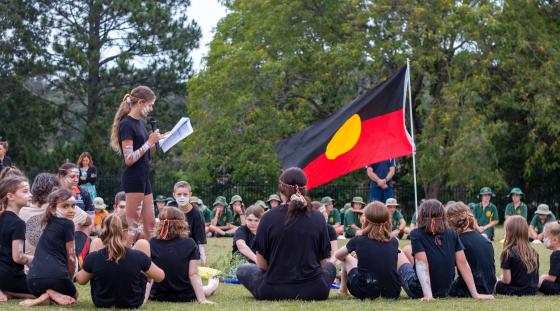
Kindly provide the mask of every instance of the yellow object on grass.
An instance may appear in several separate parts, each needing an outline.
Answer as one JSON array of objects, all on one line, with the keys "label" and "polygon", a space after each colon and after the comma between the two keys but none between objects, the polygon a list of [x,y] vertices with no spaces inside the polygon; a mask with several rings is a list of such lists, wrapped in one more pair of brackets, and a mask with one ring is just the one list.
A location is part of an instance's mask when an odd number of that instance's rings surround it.
[{"label": "yellow object on grass", "polygon": [[215,269],[207,267],[198,267],[198,273],[202,280],[207,280],[210,278],[215,277],[218,275],[222,274],[222,271]]}]

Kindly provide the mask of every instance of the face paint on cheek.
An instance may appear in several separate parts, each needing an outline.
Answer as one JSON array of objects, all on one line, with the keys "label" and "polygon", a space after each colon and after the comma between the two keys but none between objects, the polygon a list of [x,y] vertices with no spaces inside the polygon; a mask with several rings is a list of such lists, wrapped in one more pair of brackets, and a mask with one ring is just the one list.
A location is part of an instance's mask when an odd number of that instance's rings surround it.
[{"label": "face paint on cheek", "polygon": [[151,110],[148,106],[144,106],[142,109],[142,114],[145,116],[150,115],[148,114],[152,111]]},{"label": "face paint on cheek", "polygon": [[65,218],[65,217],[61,209],[60,208],[56,208],[55,216],[59,218]]}]

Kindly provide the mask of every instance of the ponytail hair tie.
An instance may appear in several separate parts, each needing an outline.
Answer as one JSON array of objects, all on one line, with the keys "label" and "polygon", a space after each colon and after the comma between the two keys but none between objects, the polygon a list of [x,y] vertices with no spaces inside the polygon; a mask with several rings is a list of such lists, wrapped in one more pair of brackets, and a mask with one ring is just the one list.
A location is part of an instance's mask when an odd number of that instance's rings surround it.
[{"label": "ponytail hair tie", "polygon": [[306,208],[307,204],[307,201],[304,196],[300,194],[293,194],[290,199],[292,201],[298,201],[302,203]]},{"label": "ponytail hair tie", "polygon": [[166,239],[169,231],[168,226],[169,226],[169,222],[166,218],[164,221],[163,219],[163,223],[161,231],[161,237],[164,241]]}]

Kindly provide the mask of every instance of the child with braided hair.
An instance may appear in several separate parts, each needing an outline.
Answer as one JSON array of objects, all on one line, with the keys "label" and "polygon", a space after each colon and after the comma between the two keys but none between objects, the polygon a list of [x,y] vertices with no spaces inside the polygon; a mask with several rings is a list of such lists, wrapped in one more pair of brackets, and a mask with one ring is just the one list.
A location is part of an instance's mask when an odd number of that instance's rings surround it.
[{"label": "child with braided hair", "polygon": [[[475,221],[474,216],[469,207],[462,202],[457,202],[448,206],[446,213],[448,224],[458,235],[464,247],[465,255],[471,269],[475,284],[478,293],[487,294],[492,294],[496,283],[496,278],[494,258],[494,250],[491,242],[474,229]],[[460,273],[453,283],[449,295],[452,297],[472,297],[461,274]]]}]

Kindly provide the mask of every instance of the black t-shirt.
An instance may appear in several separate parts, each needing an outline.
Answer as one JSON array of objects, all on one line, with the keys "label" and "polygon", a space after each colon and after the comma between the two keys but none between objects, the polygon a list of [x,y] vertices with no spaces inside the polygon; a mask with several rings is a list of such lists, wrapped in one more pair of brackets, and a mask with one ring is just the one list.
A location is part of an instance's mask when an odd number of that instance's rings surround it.
[{"label": "black t-shirt", "polygon": [[4,274],[8,275],[23,274],[23,270],[24,266],[16,263],[13,261],[12,250],[12,241],[17,240],[21,240],[25,241],[25,233],[26,231],[25,222],[18,217],[15,213],[6,210],[0,214],[0,275]]},{"label": "black t-shirt", "polygon": [[265,281],[269,284],[300,284],[315,279],[322,273],[320,261],[330,257],[331,250],[327,227],[323,215],[316,211],[311,211],[288,222],[288,208],[285,204],[264,213],[259,224],[255,240],[255,249],[267,260],[268,269],[265,273]]},{"label": "black t-shirt", "polygon": [[440,297],[447,297],[452,283],[455,278],[456,252],[463,250],[464,248],[457,234],[449,228],[440,235],[435,236],[428,233],[423,229],[416,229],[411,232],[411,242],[413,254],[425,252],[428,260],[430,278],[433,296],[437,298]]},{"label": "black t-shirt", "polygon": [[548,274],[552,276],[556,276],[556,280],[555,283],[560,284],[560,251],[553,251],[550,256],[550,267],[549,272]]},{"label": "black t-shirt", "polygon": [[98,251],[90,253],[86,258],[82,267],[84,271],[92,274],[91,285],[91,292],[92,300],[96,307],[105,308],[139,308],[143,303],[147,281],[146,277],[142,272],[148,271],[151,265],[150,257],[139,251],[127,248],[125,256],[117,262],[107,260],[108,256],[107,248],[106,247]]},{"label": "black t-shirt", "polygon": [[529,274],[521,259],[517,253],[511,250],[510,250],[507,257],[501,263],[501,269],[507,269],[511,271],[511,281],[509,286],[516,288],[520,292],[527,292],[536,291],[538,287],[539,276],[538,259],[538,254],[537,257],[537,268]]},{"label": "black t-shirt", "polygon": [[0,160],[0,171],[6,167],[13,165],[10,157],[6,155],[3,160]]},{"label": "black t-shirt", "polygon": [[[461,234],[459,237],[464,247],[465,255],[471,269],[474,280],[478,293],[483,294],[492,294],[493,292],[496,281],[496,277],[494,257],[494,251],[492,243],[487,239],[482,236],[478,231],[471,231]],[[466,283],[459,273],[458,280],[459,284],[466,288]]]},{"label": "black t-shirt", "polygon": [[53,217],[46,226],[39,240],[28,275],[28,279],[43,278],[62,279],[69,278],[66,243],[74,240],[74,231],[75,229],[73,221],[63,218]]},{"label": "black t-shirt", "polygon": [[192,238],[182,239],[178,238],[171,240],[159,240],[153,237],[150,241],[151,251],[151,258],[153,262],[165,272],[165,279],[160,283],[154,283],[151,292],[151,297],[156,300],[159,298],[176,296],[179,297],[191,297],[197,299],[189,278],[189,264],[191,260],[199,260],[200,258],[198,247]]},{"label": "black t-shirt", "polygon": [[77,206],[83,210],[87,212],[88,211],[94,211],[94,208],[92,200],[89,192],[83,188],[82,187],[78,187],[79,191],[78,193],[75,193],[76,203]]},{"label": "black t-shirt", "polygon": [[245,241],[246,245],[254,252],[256,252],[255,243],[254,245],[255,236],[246,225],[241,225],[235,232],[233,239],[233,248],[232,253],[238,252],[238,249],[236,243],[239,239]]},{"label": "black t-shirt", "polygon": [[[142,120],[138,120],[131,117],[127,115],[120,121],[119,128],[119,144],[122,149],[122,142],[125,140],[133,140],[133,150],[140,149],[148,139],[148,133],[145,124]],[[147,172],[150,158],[150,153],[146,152],[139,160],[130,166],[126,167],[126,171],[131,171],[139,173],[143,173]]]},{"label": "black t-shirt", "polygon": [[366,236],[356,236],[347,243],[346,247],[349,253],[356,252],[358,260],[358,271],[361,273],[369,273],[377,280],[379,288],[381,292],[381,296],[385,298],[399,298],[401,290],[401,284],[399,275],[397,271],[398,249],[399,245],[397,240],[394,238],[388,242],[384,242],[371,239]]},{"label": "black t-shirt", "polygon": [[193,207],[190,212],[184,214],[188,223],[190,232],[189,237],[193,239],[198,245],[203,244],[203,245],[207,244],[205,229],[205,224],[203,218],[201,214],[197,208]]},{"label": "black t-shirt", "polygon": [[337,239],[337,235],[336,231],[332,225],[328,224],[327,223],[327,228],[330,242],[331,241],[336,241]]}]

